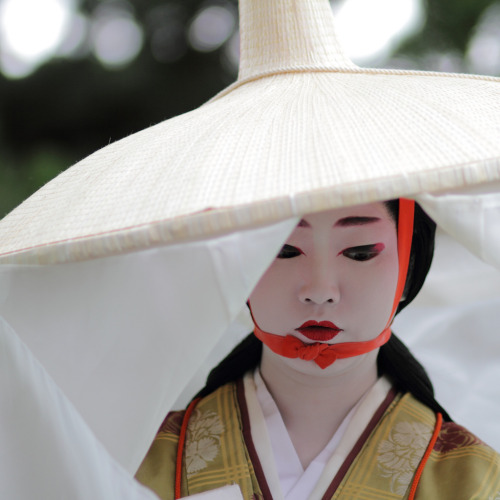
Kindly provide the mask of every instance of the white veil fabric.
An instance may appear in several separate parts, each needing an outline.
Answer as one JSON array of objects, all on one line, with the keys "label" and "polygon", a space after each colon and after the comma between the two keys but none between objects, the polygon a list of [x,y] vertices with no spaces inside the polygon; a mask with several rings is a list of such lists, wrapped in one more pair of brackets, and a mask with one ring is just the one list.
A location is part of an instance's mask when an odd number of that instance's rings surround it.
[{"label": "white veil fabric", "polygon": [[[32,498],[26,494],[28,486],[10,471],[15,460],[29,445],[33,469],[38,461],[49,469],[47,457],[63,453],[73,432],[80,434],[74,445],[80,447],[83,462],[99,460],[108,465],[100,467],[99,474],[115,475],[113,482],[127,484],[140,463],[162,420],[184,390],[191,395],[200,382],[190,382],[208,358],[212,365],[248,331],[241,327],[238,334],[230,333],[248,295],[298,220],[292,219],[273,225],[203,241],[78,263],[47,266],[1,266],[0,311],[8,327],[2,322],[2,343],[3,367],[4,398],[14,398],[11,387],[19,387],[26,404],[1,416],[9,424],[9,447],[3,449],[0,484],[11,485],[17,480],[20,488],[15,498]],[[457,421],[464,424],[498,450],[500,446],[496,426],[500,416],[500,390],[495,382],[499,374],[500,337],[496,332],[500,299],[498,226],[500,194],[492,192],[478,194],[463,192],[450,195],[421,195],[418,199],[443,229],[450,214],[464,213],[461,223],[453,226],[454,236],[492,260],[498,269],[482,262],[443,232],[439,234],[435,263],[420,297],[398,317],[393,329],[405,340],[429,371],[437,390],[437,397]],[[82,470],[67,468],[58,473],[69,478],[60,484],[79,492]],[[46,425],[53,426],[49,438],[33,444],[25,428],[43,433]],[[38,361],[54,381],[49,384],[32,370]],[[89,481],[95,481],[95,488],[107,491],[106,481],[89,473]],[[50,408],[47,418],[37,418],[32,408]],[[482,228],[480,243],[475,234],[462,232],[464,227]],[[10,356],[10,352],[24,351],[20,338],[34,355]],[[482,205],[480,213],[466,207]],[[40,484],[33,482],[33,496]],[[93,498],[115,498],[104,494]],[[53,483],[40,486],[54,489]]]},{"label": "white veil fabric", "polygon": [[19,500],[69,498],[76,500],[154,500],[157,496],[132,478],[106,451],[71,404],[26,347],[7,324],[0,318],[0,440],[0,498]]},{"label": "white veil fabric", "polygon": [[468,428],[496,450],[500,450],[500,433],[498,429],[500,418],[500,388],[496,381],[500,380],[500,337],[498,327],[500,316],[500,185],[491,184],[438,195],[424,194],[416,198],[423,208],[439,225],[434,260],[426,283],[414,302],[396,318],[394,329],[410,347],[428,370],[435,387],[437,399],[448,411],[456,422]]},{"label": "white veil fabric", "polygon": [[225,331],[243,307],[249,294],[297,221],[290,220],[275,225],[232,234],[212,240],[152,249],[141,252],[71,264],[39,266],[0,265],[0,314],[33,353],[113,457],[131,473],[135,472],[167,412]]}]

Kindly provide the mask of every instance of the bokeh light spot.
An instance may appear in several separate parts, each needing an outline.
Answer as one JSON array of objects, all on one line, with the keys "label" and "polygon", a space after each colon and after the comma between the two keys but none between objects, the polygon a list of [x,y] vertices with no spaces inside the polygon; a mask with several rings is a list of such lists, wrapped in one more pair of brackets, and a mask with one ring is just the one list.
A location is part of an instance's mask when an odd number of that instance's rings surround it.
[{"label": "bokeh light spot", "polygon": [[344,0],[339,7],[335,8],[338,33],[349,56],[356,61],[361,63],[387,56],[392,48],[404,37],[415,32],[422,26],[425,17],[422,0]]},{"label": "bokeh light spot", "polygon": [[36,66],[32,63],[24,60],[15,56],[8,52],[4,51],[0,51],[0,66],[2,73],[8,77],[16,79],[25,77],[32,73]]},{"label": "bokeh light spot", "polygon": [[234,29],[236,22],[235,14],[229,7],[219,6],[209,6],[200,11],[193,20],[188,31],[188,39],[191,46],[196,50],[202,52],[208,52],[213,51],[220,47],[231,35]]},{"label": "bokeh light spot", "polygon": [[37,61],[52,53],[64,36],[69,23],[70,13],[70,2],[66,0],[4,0],[0,5],[0,25],[2,46],[9,50],[16,56],[26,61]]},{"label": "bokeh light spot", "polygon": [[493,75],[500,75],[500,3],[496,2],[484,11],[475,29],[475,33],[470,39],[466,54],[466,59],[469,71],[475,73]]},{"label": "bokeh light spot", "polygon": [[240,53],[240,41],[239,30],[237,30],[229,39],[225,44],[224,49],[224,54],[223,63],[226,70],[231,74],[237,74],[239,65]]},{"label": "bokeh light spot", "polygon": [[93,46],[95,55],[103,65],[110,67],[121,67],[131,62],[137,56],[141,49],[143,44],[143,33],[142,29],[134,19],[123,14],[115,16],[107,16],[96,21],[93,30]]},{"label": "bokeh light spot", "polygon": [[58,46],[67,33],[73,5],[73,0],[4,0],[0,4],[0,64],[2,72],[7,76],[19,78],[28,75],[40,64],[52,56],[56,51]]},{"label": "bokeh light spot", "polygon": [[88,51],[88,47],[86,43],[89,26],[88,19],[80,13],[75,13],[71,18],[69,26],[66,35],[61,42],[57,51],[58,56],[76,57],[84,55]]}]

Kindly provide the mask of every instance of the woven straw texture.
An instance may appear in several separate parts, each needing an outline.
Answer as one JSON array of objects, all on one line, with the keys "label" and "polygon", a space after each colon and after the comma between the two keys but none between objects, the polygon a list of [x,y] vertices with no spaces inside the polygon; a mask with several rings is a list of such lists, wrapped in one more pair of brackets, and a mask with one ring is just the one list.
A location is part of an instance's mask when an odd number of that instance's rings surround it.
[{"label": "woven straw texture", "polygon": [[32,196],[0,222],[0,262],[51,263],[89,259],[161,245],[208,237],[244,228],[267,224],[293,216],[342,206],[479,184],[500,179],[500,79],[486,77],[356,68],[341,52],[334,34],[331,11],[327,0],[241,1],[242,59],[239,80],[199,109],[151,127],[104,148],[70,168]]}]

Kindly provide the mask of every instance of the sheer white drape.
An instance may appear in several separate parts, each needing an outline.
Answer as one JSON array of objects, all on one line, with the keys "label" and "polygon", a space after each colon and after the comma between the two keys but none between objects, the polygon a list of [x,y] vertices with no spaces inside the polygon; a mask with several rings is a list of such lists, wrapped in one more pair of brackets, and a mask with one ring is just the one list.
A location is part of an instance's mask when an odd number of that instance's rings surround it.
[{"label": "sheer white drape", "polygon": [[394,328],[428,370],[435,387],[437,398],[457,423],[465,426],[494,448],[500,451],[500,434],[497,429],[500,418],[500,352],[500,272],[500,186],[491,185],[439,195],[421,195],[416,199],[439,226],[435,256],[430,273],[422,290],[416,300],[396,318]]},{"label": "sheer white drape", "polygon": [[68,498],[79,500],[155,500],[157,496],[132,479],[124,468],[118,465],[95,437],[82,418],[9,326],[0,317],[0,498],[22,500]]},{"label": "sheer white drape", "polygon": [[293,219],[276,225],[228,235],[214,240],[161,248],[99,260],[53,266],[0,266],[0,313],[34,354],[112,456],[131,473],[135,472],[165,415],[243,306],[250,292],[296,223]]}]

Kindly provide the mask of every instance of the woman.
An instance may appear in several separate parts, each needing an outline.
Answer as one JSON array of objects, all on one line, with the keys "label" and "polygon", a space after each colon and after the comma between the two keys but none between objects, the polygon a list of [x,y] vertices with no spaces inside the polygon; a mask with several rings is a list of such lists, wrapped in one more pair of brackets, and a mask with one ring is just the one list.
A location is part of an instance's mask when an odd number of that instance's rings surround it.
[{"label": "woman", "polygon": [[[136,477],[164,498],[174,498],[174,482],[182,497],[232,483],[239,484],[245,498],[412,498],[416,490],[418,498],[485,498],[497,492],[500,485],[500,463],[498,455],[466,430],[454,423],[434,399],[432,385],[421,365],[389,330],[395,312],[409,303],[421,288],[432,259],[435,226],[417,204],[413,225],[413,203],[403,200],[344,208],[308,215],[301,220],[247,301],[255,324],[255,334],[248,337],[210,374],[207,385],[187,411],[169,414]],[[186,442],[179,438],[181,422],[187,431]]]},{"label": "woman", "polygon": [[[47,389],[60,388],[75,411],[63,412],[50,398],[40,395],[29,355],[16,365],[20,383],[7,392],[7,433],[19,458],[21,475],[11,473],[13,453],[5,455],[0,484],[12,486],[4,498],[124,498],[122,493],[85,494],[80,484],[98,484],[78,466],[68,467],[67,456],[77,456],[112,489],[118,464],[134,474],[167,411],[246,302],[272,255],[302,215],[405,196],[417,198],[440,226],[500,268],[496,202],[500,203],[499,80],[488,77],[358,68],[346,57],[336,37],[329,0],[240,0],[241,59],[238,80],[202,107],[107,146],[54,179],[0,222],[0,315],[11,325],[14,348],[22,338],[54,378]],[[277,309],[282,285],[268,299],[265,285],[250,296],[249,304],[267,345],[261,360],[260,347],[251,339],[219,369],[224,386],[211,376],[206,394],[182,420],[190,425],[186,443],[179,439],[178,412],[168,417],[139,476],[171,498],[177,449],[181,452],[179,496],[237,481],[246,497],[281,497],[288,466],[276,472],[273,451],[283,446],[258,441],[271,435],[294,445],[297,479],[322,448],[321,473],[303,480],[312,496],[397,498],[409,494],[427,460],[416,494],[423,498],[436,498],[453,483],[452,498],[496,498],[500,491],[492,453],[452,423],[440,427],[429,383],[395,339],[384,345],[393,312],[412,298],[427,267],[418,263],[431,246],[415,247],[410,286],[404,291],[403,252],[410,248],[404,209],[398,216],[398,282],[394,290],[394,266],[376,279],[365,271],[394,254],[394,223],[378,204],[371,207],[393,238],[348,243],[334,254],[366,287],[356,288],[355,302],[343,317],[343,293],[326,297],[328,336],[307,321],[322,321],[320,311],[295,317],[265,312],[267,301]],[[288,241],[305,253],[276,261],[287,279],[310,262],[307,248]],[[91,428],[78,447],[61,432],[60,422],[72,423],[81,415],[80,423]],[[28,401],[41,411],[10,411],[11,394],[26,394],[25,387],[35,389]],[[259,410],[273,396],[279,434]],[[362,246],[366,262],[350,258],[352,247]],[[305,295],[291,311],[314,304],[314,296]],[[497,303],[489,304],[494,313],[487,334],[498,326]],[[309,391],[308,380],[330,381],[323,390],[319,382]],[[273,350],[305,359],[281,359]],[[26,440],[26,429],[36,431],[37,440]],[[122,491],[131,491],[122,470]],[[64,450],[49,461],[47,450]],[[41,415],[21,426],[25,415]],[[68,490],[61,491],[61,476],[67,478]],[[401,391],[393,400],[388,384]],[[330,213],[327,230],[339,219]],[[49,423],[54,432],[47,434],[41,423]],[[293,336],[280,348],[283,333]],[[325,272],[333,280],[337,265]],[[372,230],[372,225],[342,229]],[[32,446],[42,436],[47,446]],[[434,476],[453,478],[436,484]],[[376,382],[376,357],[381,379]],[[290,397],[289,379],[296,381]],[[24,457],[34,458],[27,469]]]}]

